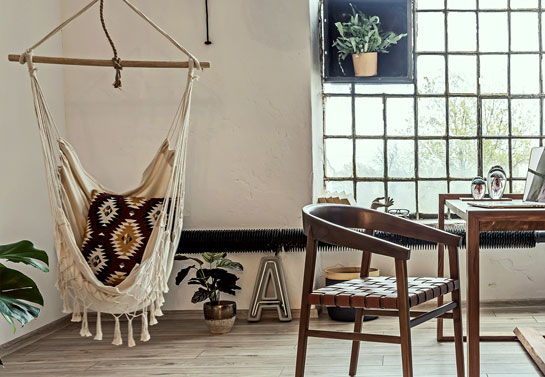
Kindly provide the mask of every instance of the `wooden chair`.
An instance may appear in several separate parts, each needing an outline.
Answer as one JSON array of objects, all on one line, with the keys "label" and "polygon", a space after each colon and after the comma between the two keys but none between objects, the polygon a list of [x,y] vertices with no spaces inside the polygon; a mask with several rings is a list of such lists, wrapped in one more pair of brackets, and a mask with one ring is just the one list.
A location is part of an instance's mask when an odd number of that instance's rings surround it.
[{"label": "wooden chair", "polygon": [[[304,377],[307,342],[308,336],[313,337],[352,340],[352,349],[349,376],[356,375],[360,341],[393,343],[401,345],[403,377],[413,377],[411,342],[411,328],[434,318],[453,318],[456,356],[457,376],[464,377],[464,365],[458,257],[458,247],[461,237],[385,213],[354,206],[331,204],[317,204],[303,207],[303,220],[304,230],[307,237],[307,245],[297,352],[296,377]],[[384,231],[446,245],[449,252],[450,278],[407,278],[407,261],[410,257],[410,249],[396,244],[373,237],[373,231]],[[316,256],[319,241],[331,244],[362,250],[361,278],[315,290],[313,290]],[[319,305],[356,308],[356,318],[353,332],[326,331],[309,329],[310,305]],[[383,316],[399,316],[400,336],[361,333],[363,314]],[[396,277],[368,277],[372,253],[388,256],[394,258]],[[410,311],[411,307],[442,296],[450,292],[453,300],[428,312],[422,311]],[[364,233],[353,229],[366,229]]]}]

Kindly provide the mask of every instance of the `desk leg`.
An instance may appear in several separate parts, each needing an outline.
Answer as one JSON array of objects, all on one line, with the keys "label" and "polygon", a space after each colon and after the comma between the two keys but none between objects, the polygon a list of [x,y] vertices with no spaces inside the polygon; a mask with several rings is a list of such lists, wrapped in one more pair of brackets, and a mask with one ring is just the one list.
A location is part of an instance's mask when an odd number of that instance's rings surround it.
[{"label": "desk leg", "polygon": [[480,325],[479,276],[479,221],[470,215],[467,224],[467,240],[466,238],[467,249],[467,336],[468,377],[480,377]]}]

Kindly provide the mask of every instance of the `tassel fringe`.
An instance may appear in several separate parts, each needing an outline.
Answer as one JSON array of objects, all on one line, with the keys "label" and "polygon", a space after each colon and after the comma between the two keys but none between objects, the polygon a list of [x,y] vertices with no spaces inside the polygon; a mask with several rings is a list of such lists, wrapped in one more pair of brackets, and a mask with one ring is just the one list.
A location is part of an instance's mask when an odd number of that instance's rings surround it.
[{"label": "tassel fringe", "polygon": [[81,320],[81,316],[79,304],[77,300],[75,300],[73,306],[73,311],[71,321],[74,322],[80,322]]},{"label": "tassel fringe", "polygon": [[158,323],[158,322],[155,315],[155,307],[153,301],[150,305],[150,311],[149,309],[150,315],[149,325],[153,326],[154,325]]},{"label": "tassel fringe", "polygon": [[69,295],[67,290],[66,289],[63,295],[63,306],[62,313],[72,313],[69,306]]},{"label": "tassel fringe", "polygon": [[150,339],[150,335],[148,329],[148,323],[147,312],[145,311],[144,310],[141,316],[142,324],[140,341],[145,342],[149,341]]},{"label": "tassel fringe", "polygon": [[112,342],[113,345],[122,345],[123,343],[121,335],[120,325],[118,316],[114,316],[115,320],[114,337],[113,341]]},{"label": "tassel fringe", "polygon": [[136,345],[135,342],[133,333],[133,329],[132,322],[133,318],[132,317],[128,319],[128,347],[133,347]]},{"label": "tassel fringe", "polygon": [[88,337],[92,336],[92,335],[89,330],[88,323],[87,309],[85,308],[84,307],[82,323],[80,331],[80,335],[84,337]]},{"label": "tassel fringe", "polygon": [[102,340],[103,336],[101,322],[101,313],[99,312],[97,312],[96,327],[96,336],[95,334],[94,340]]}]

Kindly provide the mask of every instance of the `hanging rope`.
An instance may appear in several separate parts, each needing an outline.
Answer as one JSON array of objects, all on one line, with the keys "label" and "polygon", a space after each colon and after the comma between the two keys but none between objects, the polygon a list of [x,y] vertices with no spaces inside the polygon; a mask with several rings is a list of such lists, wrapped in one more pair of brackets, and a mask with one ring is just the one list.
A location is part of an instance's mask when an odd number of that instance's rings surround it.
[{"label": "hanging rope", "polygon": [[118,53],[114,43],[107,29],[104,18],[104,0],[100,0],[100,19],[102,27],[107,39],[111,46],[114,55],[112,59],[113,66],[116,71],[115,80],[113,84],[114,88],[122,88],[121,77],[121,71],[122,69],[121,60],[118,56]]}]

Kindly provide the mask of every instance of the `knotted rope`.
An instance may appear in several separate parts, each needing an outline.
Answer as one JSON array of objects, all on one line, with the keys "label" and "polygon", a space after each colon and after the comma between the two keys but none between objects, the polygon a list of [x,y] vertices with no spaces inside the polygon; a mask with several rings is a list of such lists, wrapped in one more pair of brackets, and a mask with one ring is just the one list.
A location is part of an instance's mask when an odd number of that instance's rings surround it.
[{"label": "knotted rope", "polygon": [[121,77],[121,71],[122,69],[121,60],[118,56],[118,53],[114,43],[107,29],[104,18],[104,0],[100,0],[100,19],[102,27],[108,41],[111,46],[114,55],[112,59],[113,66],[116,71],[115,80],[113,84],[114,88],[122,88]]}]

